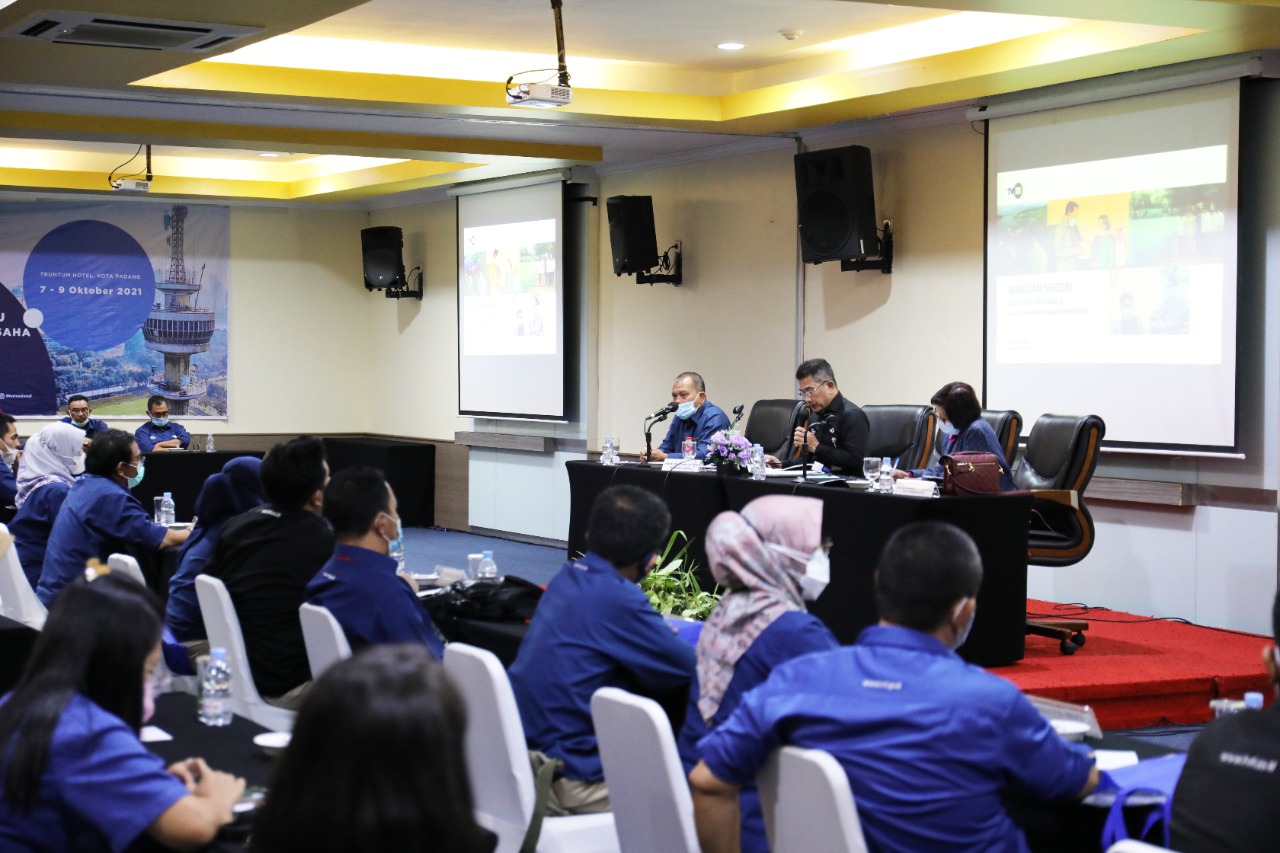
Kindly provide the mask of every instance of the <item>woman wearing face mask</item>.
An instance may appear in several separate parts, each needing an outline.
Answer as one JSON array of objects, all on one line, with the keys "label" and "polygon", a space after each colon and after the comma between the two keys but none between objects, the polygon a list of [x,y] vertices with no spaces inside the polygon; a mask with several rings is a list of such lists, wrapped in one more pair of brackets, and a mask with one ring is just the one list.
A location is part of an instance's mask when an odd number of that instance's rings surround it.
[{"label": "woman wearing face mask", "polygon": [[104,562],[112,552],[141,553],[182,545],[190,533],[189,528],[172,529],[153,523],[150,515],[129,491],[141,482],[145,472],[143,459],[132,435],[120,430],[108,429],[96,435],[86,456],[85,475],[71,487],[50,532],[42,572],[35,592],[48,607],[60,589],[83,572],[87,561],[95,558]]},{"label": "woman wearing face mask", "polygon": [[83,433],[70,424],[55,423],[43,428],[27,442],[23,462],[18,474],[16,504],[18,511],[10,526],[19,560],[25,574],[34,589],[42,571],[49,535],[59,511],[75,478],[84,471]]},{"label": "woman wearing face mask", "polygon": [[[744,694],[765,680],[777,665],[801,655],[835,648],[838,644],[828,628],[806,611],[805,600],[815,600],[829,574],[821,533],[823,503],[815,498],[775,495],[755,499],[740,512],[721,512],[707,529],[706,552],[712,574],[725,593],[700,634],[697,649],[697,679],[691,687],[689,709],[677,745],[687,773],[701,758],[697,740],[731,716]],[[752,853],[768,849],[755,785],[742,788],[740,807],[742,851]]]},{"label": "woman wearing face mask", "polygon": [[104,575],[90,581],[82,577],[68,585],[55,604],[17,685],[0,703],[0,848],[8,851],[104,851],[125,849],[144,833],[171,849],[195,849],[211,842],[220,826],[232,820],[232,806],[242,793],[245,781],[211,769],[198,758],[168,767],[139,741],[138,732],[153,706],[162,626],[159,603],[148,591],[127,577]]},{"label": "woman wearing face mask", "polygon": [[[963,382],[952,382],[944,386],[930,399],[944,437],[938,451],[940,456],[962,451],[988,452],[995,455],[1001,468],[1000,487],[1003,492],[1016,490],[1008,464],[994,430],[981,416],[981,406],[973,387]],[[894,472],[895,479],[907,477],[927,477],[940,480],[943,476],[942,464],[927,468]]]}]

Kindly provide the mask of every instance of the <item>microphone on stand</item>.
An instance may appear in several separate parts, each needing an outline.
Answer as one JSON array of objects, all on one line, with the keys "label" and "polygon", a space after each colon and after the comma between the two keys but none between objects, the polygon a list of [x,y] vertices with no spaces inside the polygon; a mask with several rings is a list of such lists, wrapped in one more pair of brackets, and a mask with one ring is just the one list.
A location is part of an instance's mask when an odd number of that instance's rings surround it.
[{"label": "microphone on stand", "polygon": [[643,427],[645,439],[645,455],[644,459],[647,460],[652,456],[652,442],[651,431],[653,425],[665,420],[671,413],[677,410],[678,404],[672,401],[653,413],[644,420]]},{"label": "microphone on stand", "polygon": [[731,431],[739,422],[743,416],[744,408],[744,404],[739,404],[733,408],[734,419],[729,428]]},{"label": "microphone on stand", "polygon": [[648,417],[651,419],[665,419],[665,417],[671,413],[676,411],[678,407],[678,403],[672,402],[655,411]]}]

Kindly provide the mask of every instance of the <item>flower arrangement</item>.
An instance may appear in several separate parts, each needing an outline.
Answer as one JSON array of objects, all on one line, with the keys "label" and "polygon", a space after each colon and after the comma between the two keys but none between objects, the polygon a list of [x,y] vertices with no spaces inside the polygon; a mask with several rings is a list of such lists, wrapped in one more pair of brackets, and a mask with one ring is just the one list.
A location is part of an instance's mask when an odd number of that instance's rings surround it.
[{"label": "flower arrangement", "polygon": [[748,470],[752,447],[745,437],[732,430],[722,430],[713,434],[710,440],[705,461],[727,472],[736,473]]}]

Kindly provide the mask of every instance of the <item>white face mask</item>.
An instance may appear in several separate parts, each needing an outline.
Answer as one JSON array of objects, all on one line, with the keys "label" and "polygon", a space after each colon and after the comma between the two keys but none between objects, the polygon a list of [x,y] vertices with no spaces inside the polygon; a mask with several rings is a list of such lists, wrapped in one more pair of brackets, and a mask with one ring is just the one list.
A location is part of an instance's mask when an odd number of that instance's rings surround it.
[{"label": "white face mask", "polygon": [[794,549],[773,543],[766,543],[766,546],[787,557],[805,565],[804,573],[800,579],[803,600],[816,601],[830,582],[830,567],[828,549],[820,547],[808,555]]},{"label": "white face mask", "polygon": [[958,434],[959,430],[949,421],[939,421],[939,427],[943,434],[947,436],[952,436]]},{"label": "white face mask", "polygon": [[962,628],[959,627],[959,622],[965,604],[968,599],[962,599],[954,606],[952,614],[952,623],[956,626],[957,634],[956,642],[952,645],[953,650],[960,648],[966,641],[971,631],[973,624],[976,619],[976,607],[967,625]]},{"label": "white face mask", "polygon": [[11,466],[17,461],[18,451],[0,441],[0,459],[6,465]]},{"label": "white face mask", "polygon": [[81,453],[74,458],[71,469],[72,476],[79,476],[85,472],[85,464],[86,458],[85,454]]}]

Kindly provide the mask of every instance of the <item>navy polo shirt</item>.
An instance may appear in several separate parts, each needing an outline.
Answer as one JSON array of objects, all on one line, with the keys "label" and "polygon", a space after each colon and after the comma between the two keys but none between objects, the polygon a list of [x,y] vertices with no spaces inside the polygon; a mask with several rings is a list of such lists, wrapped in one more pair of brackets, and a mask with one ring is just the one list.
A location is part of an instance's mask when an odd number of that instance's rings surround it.
[{"label": "navy polo shirt", "polygon": [[83,572],[88,559],[96,558],[105,562],[109,554],[131,550],[154,551],[160,549],[168,528],[152,523],[150,515],[127,489],[110,478],[92,474],[86,474],[71,487],[55,521],[48,540],[42,574],[36,592],[41,601],[48,607],[61,588]]},{"label": "navy polo shirt", "polygon": [[701,459],[705,457],[711,437],[717,432],[729,429],[730,421],[725,412],[707,400],[688,419],[674,418],[665,436],[658,449],[669,455],[681,453],[684,438],[691,435],[694,439],[696,444],[696,458]]},{"label": "navy polo shirt", "polygon": [[306,602],[327,608],[341,625],[354,652],[370,645],[392,643],[420,643],[426,646],[437,660],[443,659],[444,644],[425,609],[408,584],[396,575],[397,563],[394,559],[365,548],[338,543],[332,557],[307,584],[305,592]]},{"label": "navy polo shirt", "polygon": [[133,433],[142,453],[148,453],[152,452],[156,444],[176,438],[180,440],[180,446],[185,449],[190,445],[190,436],[187,430],[178,423],[171,421],[163,427],[157,426],[150,422],[145,423]]},{"label": "navy polo shirt", "polygon": [[[99,433],[108,429],[108,425],[102,420],[93,418],[89,418],[85,427],[76,427],[83,429],[86,438],[92,439]],[[61,422],[76,425],[68,415],[62,419]]]},{"label": "navy polo shirt", "polygon": [[19,561],[28,580],[34,589],[38,583],[43,567],[49,537],[60,509],[70,489],[70,484],[60,481],[52,481],[40,486],[28,495],[9,526],[10,532],[14,538]]}]

